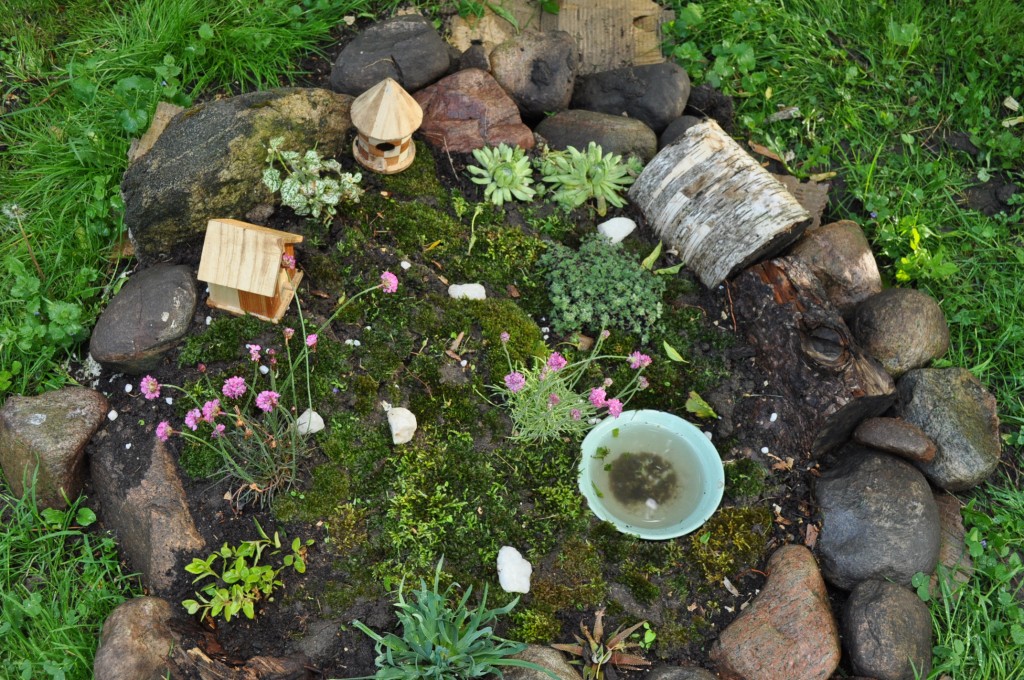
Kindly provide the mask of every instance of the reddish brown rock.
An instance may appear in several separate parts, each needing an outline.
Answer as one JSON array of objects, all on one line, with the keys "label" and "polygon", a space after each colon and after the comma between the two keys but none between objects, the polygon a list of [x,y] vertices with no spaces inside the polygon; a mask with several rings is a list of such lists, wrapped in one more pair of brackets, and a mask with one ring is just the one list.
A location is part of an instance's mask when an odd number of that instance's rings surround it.
[{"label": "reddish brown rock", "polygon": [[936,445],[920,428],[899,418],[889,418],[877,417],[864,420],[853,432],[854,441],[868,447],[903,457],[907,460],[928,463],[935,457]]},{"label": "reddish brown rock", "polygon": [[423,109],[423,122],[419,130],[430,144],[443,150],[463,153],[487,146],[495,146],[503,142],[530,150],[534,145],[534,138],[530,128],[523,124],[517,106],[491,75],[479,69],[466,69],[447,77],[416,93],[414,97]]},{"label": "reddish brown rock", "polygon": [[939,565],[930,580],[930,589],[934,596],[942,596],[942,590],[938,588],[939,573],[944,573],[947,577],[947,583],[950,593],[955,595],[959,588],[970,580],[974,570],[972,561],[964,541],[965,531],[962,519],[960,502],[956,497],[946,493],[935,493],[934,497],[939,516],[940,528]]},{"label": "reddish brown rock", "polygon": [[804,259],[821,282],[831,302],[842,315],[849,315],[860,302],[882,291],[881,278],[868,241],[859,225],[852,221],[844,220],[813,230],[809,229],[793,248],[792,255]]},{"label": "reddish brown rock", "polygon": [[840,644],[837,624],[831,610],[824,582],[811,552],[805,546],[789,545],[781,548],[772,555],[767,566],[768,580],[760,593],[735,621],[726,628],[712,647],[711,658],[717,664],[720,677],[730,680],[826,680],[838,666],[840,658]]}]

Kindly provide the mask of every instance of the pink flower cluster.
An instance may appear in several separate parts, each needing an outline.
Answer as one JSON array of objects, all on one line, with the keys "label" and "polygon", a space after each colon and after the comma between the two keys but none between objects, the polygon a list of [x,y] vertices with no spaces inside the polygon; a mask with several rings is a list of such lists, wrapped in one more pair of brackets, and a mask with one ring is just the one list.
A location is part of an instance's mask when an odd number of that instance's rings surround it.
[{"label": "pink flower cluster", "polygon": [[518,392],[524,388],[526,383],[525,377],[520,372],[512,372],[504,377],[504,381],[507,388],[514,393]]},{"label": "pink flower cluster", "polygon": [[234,376],[226,380],[222,388],[222,392],[226,397],[234,399],[241,397],[247,390],[247,386],[244,378],[238,376]]},{"label": "pink flower cluster", "polygon": [[270,412],[278,403],[280,397],[279,393],[270,390],[266,390],[261,392],[256,398],[256,404],[259,409],[266,413]]},{"label": "pink flower cluster", "polygon": [[592,388],[589,397],[590,403],[596,408],[606,407],[610,416],[617,418],[623,412],[623,405],[620,399],[608,399],[605,388]]},{"label": "pink flower cluster", "polygon": [[398,280],[396,275],[388,271],[384,271],[380,277],[381,283],[381,287],[384,293],[388,293],[388,294],[396,292],[398,288]]},{"label": "pink flower cluster", "polygon": [[140,389],[142,393],[147,400],[156,400],[160,395],[161,384],[156,379],[149,375],[146,375],[140,382]]}]

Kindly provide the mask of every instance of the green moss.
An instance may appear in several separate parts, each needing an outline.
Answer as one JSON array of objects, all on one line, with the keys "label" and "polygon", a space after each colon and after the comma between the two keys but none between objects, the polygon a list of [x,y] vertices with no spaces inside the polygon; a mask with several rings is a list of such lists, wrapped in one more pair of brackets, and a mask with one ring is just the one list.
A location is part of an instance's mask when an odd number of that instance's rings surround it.
[{"label": "green moss", "polygon": [[236,360],[243,357],[245,350],[244,346],[271,325],[252,316],[230,316],[216,317],[205,330],[198,334],[189,336],[185,342],[178,357],[178,366],[192,366],[197,364]]},{"label": "green moss", "polygon": [[651,582],[647,574],[637,565],[631,562],[627,562],[623,566],[621,573],[618,579],[642,605],[652,605],[661,593],[661,589],[655,584]]},{"label": "green moss", "polygon": [[555,560],[553,569],[543,573],[531,587],[533,598],[532,607],[545,611],[554,612],[570,609],[581,610],[600,605],[607,595],[607,584],[602,573],[602,562],[599,553],[593,544],[578,538],[570,538],[560,550]]},{"label": "green moss", "polygon": [[724,465],[725,479],[725,493],[734,499],[752,498],[758,496],[764,491],[767,472],[763,466],[753,459],[747,458],[742,458],[735,461],[728,462]]},{"label": "green moss", "polygon": [[719,509],[701,529],[690,536],[691,559],[699,566],[707,582],[717,586],[725,577],[734,577],[742,570],[753,567],[764,554],[770,532],[772,519],[771,511],[765,507],[728,507]]},{"label": "green moss", "polygon": [[179,466],[193,479],[206,479],[213,476],[218,470],[222,463],[221,457],[213,447],[205,446],[195,442],[186,442],[179,457]]},{"label": "green moss", "polygon": [[561,635],[561,623],[552,613],[530,608],[529,609],[515,610],[510,614],[511,625],[507,635],[508,639],[534,644],[549,644],[558,641]]},{"label": "green moss", "polygon": [[412,164],[406,169],[399,173],[379,176],[383,189],[408,200],[417,201],[429,201],[437,207],[446,207],[449,201],[448,196],[438,178],[435,158],[432,149],[423,141],[415,141],[416,155]]},{"label": "green moss", "polygon": [[355,397],[354,405],[354,409],[357,414],[364,415],[368,415],[376,409],[378,402],[378,398],[379,382],[371,376],[367,374],[362,373],[357,375],[353,378],[351,386]]}]

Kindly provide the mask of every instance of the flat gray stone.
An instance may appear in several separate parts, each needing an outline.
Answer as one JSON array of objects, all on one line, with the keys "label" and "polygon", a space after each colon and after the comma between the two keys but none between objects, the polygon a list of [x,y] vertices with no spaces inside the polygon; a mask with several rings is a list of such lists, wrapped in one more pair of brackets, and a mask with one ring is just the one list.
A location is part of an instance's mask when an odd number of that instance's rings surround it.
[{"label": "flat gray stone", "polygon": [[931,361],[942,356],[948,350],[950,339],[948,326],[943,313],[936,300],[926,293],[912,289],[893,289],[885,290],[859,304],[854,311],[850,327],[861,346],[872,356],[894,377],[899,377],[909,370],[925,366]]},{"label": "flat gray stone", "polygon": [[938,561],[940,530],[938,512],[927,480],[913,465],[897,457],[849,445],[840,451],[841,460],[835,467],[824,472],[814,485],[814,493],[820,508],[822,524],[817,544],[823,575],[831,584],[850,591],[860,582],[871,578],[889,580],[908,587],[915,572],[932,573]]},{"label": "flat gray stone", "polygon": [[995,399],[970,372],[962,368],[920,369],[908,372],[897,382],[898,402],[897,409],[905,420],[921,428],[937,445],[936,455],[930,462],[917,464],[932,483],[945,490],[955,492],[971,488],[986,480],[996,468],[1001,454],[998,413]]},{"label": "flat gray stone", "polygon": [[[561,652],[546,646],[536,645],[528,645],[524,651],[512,658],[534,663],[550,672],[559,680],[580,680],[580,675]],[[548,674],[534,669],[510,666],[502,668],[502,677],[506,680],[552,680]]]},{"label": "flat gray stone", "polygon": [[155,369],[165,353],[183,341],[187,334],[197,303],[197,293],[194,273],[189,266],[156,265],[133,275],[110,302],[98,320],[90,340],[90,355],[108,370],[138,375]]},{"label": "flat gray stone", "polygon": [[164,444],[153,436],[148,444],[141,441],[129,453],[112,445],[112,441],[99,437],[91,454],[91,474],[100,503],[100,515],[105,525],[113,531],[134,569],[141,572],[143,581],[154,594],[169,594],[184,564],[205,547],[205,543],[195,526],[173,458]]},{"label": "flat gray stone", "polygon": [[636,119],[576,109],[562,112],[547,118],[537,125],[535,132],[546,140],[552,149],[563,149],[572,146],[584,152],[591,141],[600,145],[605,153],[612,152],[626,157],[635,156],[645,163],[655,156],[657,149],[657,136],[646,124]]},{"label": "flat gray stone", "polygon": [[182,638],[171,625],[175,610],[168,601],[156,597],[139,597],[127,601],[115,608],[104,622],[98,648],[94,660],[94,680],[164,680],[171,669],[169,655]]},{"label": "flat gray stone", "polygon": [[625,115],[642,121],[657,133],[663,132],[672,122],[683,114],[691,90],[690,80],[685,69],[672,62],[627,67],[591,74],[577,79],[571,105],[575,109],[582,109],[616,115]]},{"label": "flat gray stone", "polygon": [[386,78],[393,79],[409,92],[415,92],[442,77],[449,70],[450,58],[447,46],[430,21],[418,14],[408,14],[391,18],[368,27],[357,35],[340,53],[332,69],[330,79],[331,89],[350,95],[359,95]]},{"label": "flat gray stone", "polygon": [[932,623],[929,608],[914,592],[890,582],[871,579],[862,582],[854,589],[844,607],[843,620],[844,643],[853,672],[880,680],[912,680],[928,676],[931,668],[932,644]]},{"label": "flat gray stone", "polygon": [[919,427],[899,418],[889,418],[877,417],[865,419],[854,431],[852,436],[854,441],[869,448],[893,454],[914,462],[928,463],[934,458],[937,446]]},{"label": "flat gray stone", "polygon": [[23,481],[31,483],[32,474],[36,474],[35,499],[39,508],[65,508],[68,500],[74,500],[82,492],[85,471],[84,456],[86,446],[103,421],[110,407],[107,400],[101,393],[82,387],[70,386],[33,397],[11,396],[0,410],[0,465],[13,493],[21,497],[26,491]]}]

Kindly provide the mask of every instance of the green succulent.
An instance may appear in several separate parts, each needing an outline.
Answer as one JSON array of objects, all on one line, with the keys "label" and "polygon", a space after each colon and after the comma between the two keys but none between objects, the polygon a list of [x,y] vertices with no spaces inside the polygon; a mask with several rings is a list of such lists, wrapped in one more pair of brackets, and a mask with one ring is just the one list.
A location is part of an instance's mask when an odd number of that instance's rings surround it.
[{"label": "green succulent", "polygon": [[485,198],[500,207],[503,203],[514,198],[521,201],[528,201],[534,198],[535,190],[530,187],[532,183],[532,169],[523,149],[502,143],[495,147],[486,147],[472,151],[473,155],[482,167],[471,165],[466,168],[472,176],[470,181],[485,186]]},{"label": "green succulent", "polygon": [[563,151],[547,151],[542,155],[539,165],[544,181],[552,184],[552,199],[568,210],[581,206],[591,198],[596,199],[598,215],[606,215],[608,203],[618,208],[625,205],[625,199],[619,194],[633,183],[642,168],[641,163],[632,157],[624,163],[620,154],[604,153],[600,145],[590,142],[586,150],[582,152],[571,146]]}]

